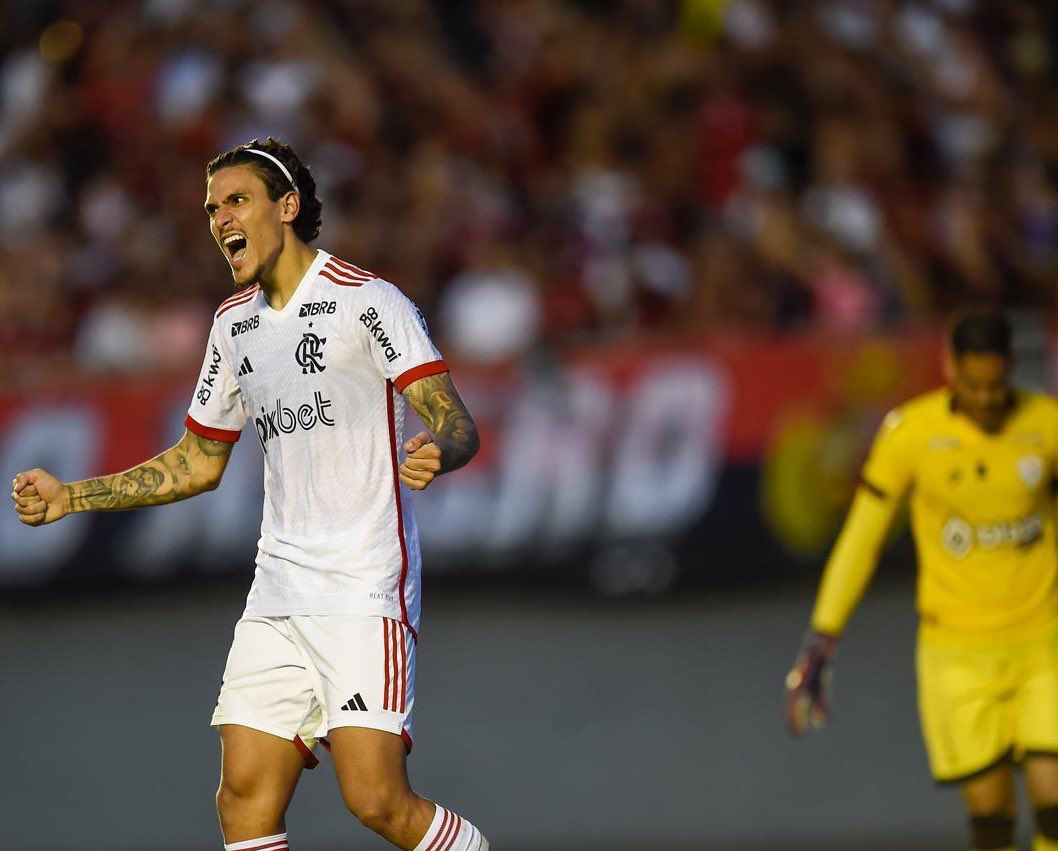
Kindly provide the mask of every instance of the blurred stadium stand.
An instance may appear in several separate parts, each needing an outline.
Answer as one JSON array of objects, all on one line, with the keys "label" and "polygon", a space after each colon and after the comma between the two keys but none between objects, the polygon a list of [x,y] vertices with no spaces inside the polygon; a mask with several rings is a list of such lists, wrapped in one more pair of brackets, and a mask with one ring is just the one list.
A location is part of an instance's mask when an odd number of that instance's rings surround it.
[{"label": "blurred stadium stand", "polygon": [[[899,545],[888,563],[893,577],[852,628],[833,735],[793,747],[778,728],[779,681],[808,613],[807,590],[840,523],[866,443],[888,406],[939,381],[940,322],[953,306],[987,302],[1013,311],[1024,384],[1055,390],[1058,256],[1058,10],[1031,0],[418,0],[0,0],[0,469],[44,465],[66,479],[129,466],[178,437],[214,307],[230,284],[201,210],[207,159],[254,136],[280,135],[312,166],[324,203],[321,246],[395,281],[421,305],[486,438],[480,458],[415,499],[426,552],[426,620],[436,618],[437,645],[424,642],[416,778],[507,840],[499,848],[787,849],[958,848],[962,829],[954,799],[931,791],[914,721],[908,549]],[[0,818],[17,850],[78,848],[77,830],[129,838],[98,841],[98,848],[139,848],[164,817],[172,849],[213,847],[214,738],[203,726],[250,569],[260,517],[261,463],[251,423],[218,492],[157,511],[86,517],[31,531],[0,513],[0,720],[19,733],[0,796]],[[318,770],[292,816],[307,844],[358,836]],[[117,739],[129,763],[110,758]]]}]

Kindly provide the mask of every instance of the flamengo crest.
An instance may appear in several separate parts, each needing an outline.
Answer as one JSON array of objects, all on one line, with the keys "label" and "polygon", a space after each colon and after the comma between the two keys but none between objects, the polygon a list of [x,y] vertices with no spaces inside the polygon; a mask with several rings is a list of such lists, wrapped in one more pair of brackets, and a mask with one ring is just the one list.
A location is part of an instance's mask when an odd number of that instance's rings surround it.
[{"label": "flamengo crest", "polygon": [[295,351],[295,359],[298,365],[302,367],[302,374],[322,372],[326,369],[322,362],[323,354],[322,348],[327,339],[310,332],[305,332]]}]

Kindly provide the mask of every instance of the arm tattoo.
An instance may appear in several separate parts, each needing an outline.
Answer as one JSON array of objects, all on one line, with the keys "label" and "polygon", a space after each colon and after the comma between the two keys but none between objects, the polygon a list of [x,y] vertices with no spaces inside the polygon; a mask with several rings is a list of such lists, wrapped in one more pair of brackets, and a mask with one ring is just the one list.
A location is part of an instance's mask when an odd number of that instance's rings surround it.
[{"label": "arm tattoo", "polygon": [[66,484],[68,503],[71,511],[102,511],[121,510],[173,502],[193,496],[216,485],[222,474],[232,447],[230,443],[203,439],[189,432],[177,445],[136,467],[122,473]]},{"label": "arm tattoo", "polygon": [[448,472],[464,465],[477,453],[479,440],[475,424],[456,390],[449,374],[445,372],[438,375],[422,378],[406,387],[403,394],[419,416],[441,449],[441,473]]},{"label": "arm tattoo", "polygon": [[193,447],[206,456],[211,457],[227,457],[231,452],[233,444],[223,441],[212,440],[204,438],[194,433],[188,432],[188,436]]}]

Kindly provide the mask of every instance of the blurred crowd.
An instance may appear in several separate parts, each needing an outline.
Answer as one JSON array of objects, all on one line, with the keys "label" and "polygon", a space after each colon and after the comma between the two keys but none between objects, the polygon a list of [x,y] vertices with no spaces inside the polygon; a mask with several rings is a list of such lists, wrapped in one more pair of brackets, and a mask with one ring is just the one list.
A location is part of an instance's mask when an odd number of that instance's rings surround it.
[{"label": "blurred crowd", "polygon": [[199,360],[212,308],[229,292],[228,268],[209,235],[204,210],[204,166],[210,156],[252,138],[274,135],[292,143],[313,170],[324,205],[320,246],[396,282],[418,302],[447,346],[463,357],[499,362],[539,347],[638,334],[698,334],[714,328],[770,332],[803,327],[855,333],[938,316],[963,301],[1050,309],[1058,271],[1058,15],[1051,4],[1018,0],[394,0],[0,0],[0,349],[2,356],[126,372]]}]

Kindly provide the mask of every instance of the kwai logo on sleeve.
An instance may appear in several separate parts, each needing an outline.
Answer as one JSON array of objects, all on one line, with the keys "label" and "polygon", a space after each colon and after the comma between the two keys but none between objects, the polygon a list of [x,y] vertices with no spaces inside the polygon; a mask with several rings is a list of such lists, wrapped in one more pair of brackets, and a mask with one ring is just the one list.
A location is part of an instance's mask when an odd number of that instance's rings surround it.
[{"label": "kwai logo on sleeve", "polygon": [[360,315],[359,319],[382,349],[387,362],[393,362],[404,354],[397,351],[389,334],[384,330],[377,309],[369,306],[366,311]]}]

